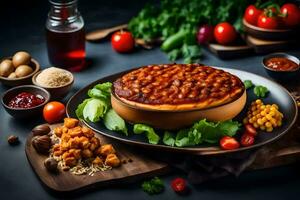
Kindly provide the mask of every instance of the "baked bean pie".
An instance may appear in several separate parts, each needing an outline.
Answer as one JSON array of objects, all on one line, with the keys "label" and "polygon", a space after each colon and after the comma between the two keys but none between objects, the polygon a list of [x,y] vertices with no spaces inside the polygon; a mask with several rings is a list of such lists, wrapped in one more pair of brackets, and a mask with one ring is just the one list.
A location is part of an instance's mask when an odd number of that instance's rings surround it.
[{"label": "baked bean pie", "polygon": [[123,102],[129,105],[141,108],[165,111],[177,110],[179,111],[184,110],[205,109],[223,105],[236,100],[244,94],[245,90],[243,83],[238,77],[223,70],[199,64],[163,64],[161,65],[151,65],[142,67],[132,71],[122,76],[113,83],[113,93]]}]

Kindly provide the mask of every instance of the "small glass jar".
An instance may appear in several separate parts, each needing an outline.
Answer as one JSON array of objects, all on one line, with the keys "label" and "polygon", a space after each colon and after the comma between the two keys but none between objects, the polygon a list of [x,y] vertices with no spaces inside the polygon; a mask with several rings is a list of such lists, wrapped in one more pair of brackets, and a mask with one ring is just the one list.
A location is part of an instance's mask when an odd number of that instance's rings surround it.
[{"label": "small glass jar", "polygon": [[49,0],[51,7],[46,24],[46,35],[48,55],[50,63],[55,66],[67,69],[71,71],[81,71],[85,66],[85,39],[84,22],[82,17],[77,8],[77,0]]}]

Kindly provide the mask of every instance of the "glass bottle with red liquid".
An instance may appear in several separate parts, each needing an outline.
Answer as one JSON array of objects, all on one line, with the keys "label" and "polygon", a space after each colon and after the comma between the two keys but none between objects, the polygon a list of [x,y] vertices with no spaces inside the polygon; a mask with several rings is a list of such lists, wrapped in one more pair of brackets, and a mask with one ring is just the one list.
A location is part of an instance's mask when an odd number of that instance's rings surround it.
[{"label": "glass bottle with red liquid", "polygon": [[77,8],[77,0],[49,0],[51,7],[46,24],[46,35],[48,55],[50,63],[55,66],[67,69],[71,71],[80,71],[86,66],[85,59],[86,54],[85,51],[85,40],[84,21]]}]

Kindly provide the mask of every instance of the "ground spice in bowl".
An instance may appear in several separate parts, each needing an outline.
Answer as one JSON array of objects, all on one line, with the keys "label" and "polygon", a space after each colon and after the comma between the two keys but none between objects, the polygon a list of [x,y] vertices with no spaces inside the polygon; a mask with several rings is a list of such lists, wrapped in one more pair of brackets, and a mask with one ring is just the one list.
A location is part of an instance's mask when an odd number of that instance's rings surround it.
[{"label": "ground spice in bowl", "polygon": [[72,81],[73,79],[73,77],[71,73],[65,70],[54,67],[50,67],[42,71],[36,78],[36,83],[41,86],[44,87],[60,87],[66,85]]}]

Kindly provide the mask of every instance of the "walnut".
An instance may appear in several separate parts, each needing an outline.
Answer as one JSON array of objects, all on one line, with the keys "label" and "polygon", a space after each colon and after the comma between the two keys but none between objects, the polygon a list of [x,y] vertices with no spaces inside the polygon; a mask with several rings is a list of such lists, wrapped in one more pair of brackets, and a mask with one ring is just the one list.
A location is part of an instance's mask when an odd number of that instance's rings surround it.
[{"label": "walnut", "polygon": [[105,164],[112,167],[116,167],[120,165],[121,162],[120,161],[118,157],[114,154],[108,154],[105,161]]},{"label": "walnut", "polygon": [[76,127],[78,125],[79,121],[79,120],[72,118],[65,118],[64,121],[64,126],[70,129]]},{"label": "walnut", "polygon": [[38,153],[47,154],[49,152],[51,145],[51,140],[49,136],[48,135],[45,135],[41,136],[36,136],[32,138],[32,144],[35,149]]}]

